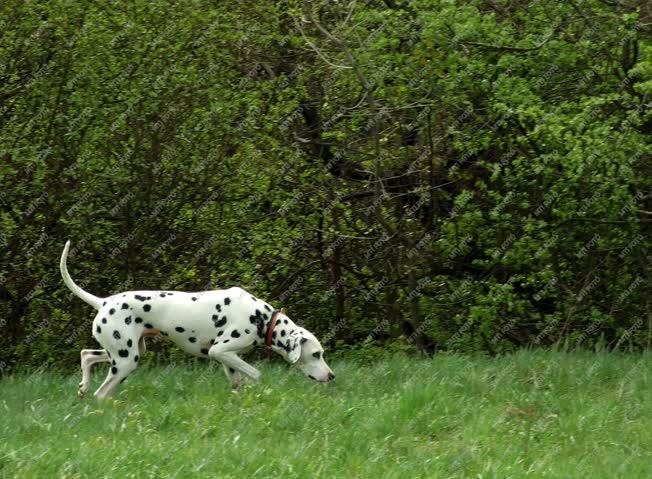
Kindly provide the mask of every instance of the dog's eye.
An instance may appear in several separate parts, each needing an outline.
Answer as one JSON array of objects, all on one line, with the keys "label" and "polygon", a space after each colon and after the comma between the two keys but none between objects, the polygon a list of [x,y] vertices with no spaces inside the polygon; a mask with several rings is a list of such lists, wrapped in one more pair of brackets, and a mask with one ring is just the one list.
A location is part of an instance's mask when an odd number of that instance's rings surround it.
[{"label": "dog's eye", "polygon": [[318,351],[314,353],[311,355],[317,359],[319,359],[321,355],[321,352]]}]

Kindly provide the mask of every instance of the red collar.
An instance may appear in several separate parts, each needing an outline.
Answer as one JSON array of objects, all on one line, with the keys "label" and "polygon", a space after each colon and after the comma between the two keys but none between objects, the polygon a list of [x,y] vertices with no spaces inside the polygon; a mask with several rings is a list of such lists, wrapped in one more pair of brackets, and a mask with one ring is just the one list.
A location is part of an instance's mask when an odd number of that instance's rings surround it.
[{"label": "red collar", "polygon": [[269,325],[266,337],[266,341],[265,343],[268,348],[271,347],[272,343],[272,338],[274,329],[277,322],[277,319],[278,315],[283,311],[275,310],[272,314],[272,316]]}]

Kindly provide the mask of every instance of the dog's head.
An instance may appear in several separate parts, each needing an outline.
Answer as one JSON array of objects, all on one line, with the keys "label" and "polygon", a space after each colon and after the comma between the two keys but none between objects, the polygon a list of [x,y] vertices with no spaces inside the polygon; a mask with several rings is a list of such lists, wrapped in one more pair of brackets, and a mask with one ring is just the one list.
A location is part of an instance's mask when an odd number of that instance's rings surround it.
[{"label": "dog's head", "polygon": [[303,328],[299,328],[299,333],[301,337],[299,341],[300,345],[300,350],[297,361],[295,363],[302,371],[309,378],[319,382],[328,382],[336,377],[324,359],[324,350],[317,338],[311,333]]},{"label": "dog's head", "polygon": [[[319,382],[326,383],[335,378],[335,376],[333,372],[324,360],[324,350],[315,336],[304,328],[293,325],[293,331],[288,335],[287,340],[281,343],[282,347],[276,346],[272,342],[272,348],[278,352],[290,363],[295,365],[309,378]],[[283,331],[283,327],[277,328],[278,330]]]}]

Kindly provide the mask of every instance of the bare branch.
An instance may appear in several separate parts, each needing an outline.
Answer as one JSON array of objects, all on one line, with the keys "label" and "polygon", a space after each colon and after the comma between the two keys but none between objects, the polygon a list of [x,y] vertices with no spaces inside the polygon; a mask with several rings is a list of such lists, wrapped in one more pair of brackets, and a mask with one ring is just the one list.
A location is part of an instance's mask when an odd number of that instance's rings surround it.
[{"label": "bare branch", "polygon": [[343,65],[339,65],[334,63],[330,61],[318,47],[309,40],[299,22],[295,18],[295,24],[297,29],[301,34],[304,40],[319,57],[327,64],[332,67],[340,69],[352,69],[352,66]]}]

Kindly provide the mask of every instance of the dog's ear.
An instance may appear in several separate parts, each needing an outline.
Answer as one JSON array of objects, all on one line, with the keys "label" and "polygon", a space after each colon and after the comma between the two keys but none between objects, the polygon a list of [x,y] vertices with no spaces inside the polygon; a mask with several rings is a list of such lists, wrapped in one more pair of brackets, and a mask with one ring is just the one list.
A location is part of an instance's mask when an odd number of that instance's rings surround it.
[{"label": "dog's ear", "polygon": [[299,329],[292,333],[284,340],[279,340],[272,344],[272,349],[279,353],[291,364],[297,363],[301,355],[302,335]]},{"label": "dog's ear", "polygon": [[304,339],[300,331],[298,330],[291,334],[290,336],[291,341],[290,344],[291,349],[288,353],[288,361],[292,364],[296,363],[299,359],[301,355],[301,347],[304,341],[302,340]]}]

